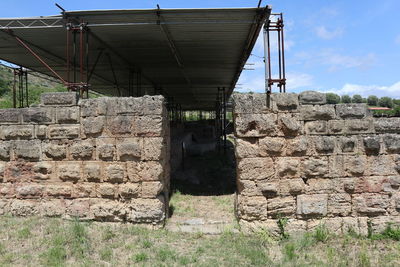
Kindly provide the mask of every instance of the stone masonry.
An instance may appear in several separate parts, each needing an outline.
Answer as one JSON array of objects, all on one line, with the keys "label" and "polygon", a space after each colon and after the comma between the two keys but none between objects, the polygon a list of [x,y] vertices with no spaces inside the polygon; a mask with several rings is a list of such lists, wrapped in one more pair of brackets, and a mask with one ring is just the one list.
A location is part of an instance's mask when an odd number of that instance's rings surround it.
[{"label": "stone masonry", "polygon": [[117,98],[105,97],[78,101],[75,93],[53,93],[42,95],[41,104],[37,107],[0,110],[0,214],[10,214],[18,216],[36,215],[45,216],[77,217],[83,219],[105,221],[114,221],[162,225],[167,215],[169,174],[169,126],[163,96],[147,96],[139,98]]},{"label": "stone masonry", "polygon": [[365,104],[326,104],[326,95],[308,90],[299,95],[290,93],[271,95],[271,105],[266,107],[266,94],[234,94],[234,117],[237,166],[237,179],[238,191],[236,205],[237,215],[242,229],[266,228],[272,232],[279,232],[278,221],[283,218],[287,219],[286,231],[294,232],[311,230],[322,223],[329,229],[338,233],[351,230],[361,234],[366,234],[368,230],[382,231],[388,223],[400,224],[400,118],[373,118]]}]

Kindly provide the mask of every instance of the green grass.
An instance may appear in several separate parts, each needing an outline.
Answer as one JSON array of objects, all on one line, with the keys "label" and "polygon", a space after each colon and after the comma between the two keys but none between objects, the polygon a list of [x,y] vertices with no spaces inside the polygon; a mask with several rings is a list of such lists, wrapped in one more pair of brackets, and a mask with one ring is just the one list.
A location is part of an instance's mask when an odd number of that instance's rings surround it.
[{"label": "green grass", "polygon": [[[312,232],[299,235],[291,235],[284,239],[272,237],[266,229],[249,235],[227,231],[217,236],[170,232],[162,229],[158,230],[151,230],[141,227],[125,224],[91,223],[76,221],[68,221],[55,218],[17,218],[2,216],[0,220],[0,266],[188,266],[400,266],[400,245],[398,239],[398,229],[390,226],[380,234],[372,234],[369,238],[351,234],[338,236],[329,232],[322,224]],[[29,235],[22,234],[23,241],[20,234],[30,232]]]}]

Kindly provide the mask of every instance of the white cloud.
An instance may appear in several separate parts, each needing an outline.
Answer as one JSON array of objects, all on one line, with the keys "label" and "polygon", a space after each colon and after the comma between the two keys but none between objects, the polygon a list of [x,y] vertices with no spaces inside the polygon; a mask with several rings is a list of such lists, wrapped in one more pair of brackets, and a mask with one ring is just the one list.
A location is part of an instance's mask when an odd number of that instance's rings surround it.
[{"label": "white cloud", "polygon": [[400,45],[400,33],[395,39],[395,43],[399,45]]},{"label": "white cloud", "polygon": [[314,29],[318,37],[323,38],[321,39],[329,40],[342,36],[343,32],[344,32],[343,28],[339,28],[332,30],[327,29],[325,26],[319,26]]},{"label": "white cloud", "polygon": [[305,73],[287,73],[286,78],[287,76],[287,82],[286,86],[288,90],[290,90],[302,88],[312,86],[314,82],[314,78],[312,75]]},{"label": "white cloud", "polygon": [[387,96],[395,98],[400,98],[400,81],[388,86],[370,85],[349,84],[345,84],[341,89],[337,89],[323,90],[326,92],[333,92],[340,95],[349,94],[347,95],[359,94],[363,96],[364,97],[366,97],[370,95],[375,95],[380,97],[385,96]]}]

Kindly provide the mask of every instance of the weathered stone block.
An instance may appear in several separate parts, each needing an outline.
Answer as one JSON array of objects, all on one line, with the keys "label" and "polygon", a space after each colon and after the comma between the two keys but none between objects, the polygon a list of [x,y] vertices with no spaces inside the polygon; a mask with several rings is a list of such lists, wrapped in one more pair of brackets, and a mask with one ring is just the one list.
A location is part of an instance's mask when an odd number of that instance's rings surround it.
[{"label": "weathered stone block", "polygon": [[98,187],[98,191],[99,197],[110,198],[114,198],[116,194],[116,189],[115,185],[111,184],[103,183],[105,184],[100,184]]},{"label": "weathered stone block", "polygon": [[1,142],[0,145],[0,160],[6,161],[10,160],[10,156],[11,144],[10,142]]},{"label": "weathered stone block", "polygon": [[341,120],[332,120],[328,121],[328,133],[331,134],[343,134],[345,131],[345,121]]},{"label": "weathered stone block", "polygon": [[20,121],[21,114],[21,110],[19,109],[0,109],[0,123],[19,123]]},{"label": "weathered stone block", "polygon": [[309,141],[307,137],[303,136],[298,136],[300,137],[292,138],[294,139],[287,140],[286,153],[286,155],[293,156],[301,156],[306,154],[309,147]]},{"label": "weathered stone block", "polygon": [[345,170],[347,174],[347,176],[360,176],[364,174],[367,168],[366,169],[367,163],[367,157],[362,155],[356,155],[352,156],[345,156],[344,161],[345,166]]},{"label": "weathered stone block", "polygon": [[361,104],[337,104],[336,107],[336,113],[339,118],[344,119],[361,119],[366,117],[370,115],[367,104],[363,103],[359,103]]},{"label": "weathered stone block", "polygon": [[53,105],[60,106],[67,106],[76,105],[77,103],[77,94],[74,92],[67,92],[63,93],[57,92],[59,93],[45,93],[41,95],[41,103],[42,105],[53,106]]},{"label": "weathered stone block", "polygon": [[364,137],[363,140],[364,147],[366,154],[371,155],[371,154],[375,155],[379,154],[381,145],[380,142],[380,137],[378,136],[367,136],[369,137]]},{"label": "weathered stone block", "polygon": [[317,194],[313,195],[298,195],[297,198],[297,214],[302,217],[306,218],[311,217],[316,217],[325,216],[327,213],[328,208],[327,210],[328,195],[326,194]]},{"label": "weathered stone block", "polygon": [[[253,181],[246,180],[242,180],[244,186],[247,186],[247,192],[253,191],[251,192],[255,194],[247,194],[250,196],[257,196],[257,195],[261,196],[263,195],[267,197],[267,198],[274,197],[278,194],[278,190],[279,184],[276,182],[271,182],[267,180],[259,180],[255,182]],[[253,183],[252,185],[253,182],[255,186],[256,184],[256,188],[253,188]],[[261,192],[261,194],[258,193]]]},{"label": "weathered stone block", "polygon": [[141,188],[139,184],[137,183],[124,183],[126,184],[121,184],[119,187],[119,194],[124,198],[135,198],[139,196]]},{"label": "weathered stone block", "polygon": [[344,177],[345,174],[344,169],[344,156],[342,155],[334,155],[329,157],[329,174],[328,176],[332,178],[337,177]]},{"label": "weathered stone block", "polygon": [[57,108],[56,110],[56,114],[57,122],[61,124],[76,123],[78,123],[80,118],[80,108],[78,107],[64,107],[62,108]]},{"label": "weathered stone block", "polygon": [[115,158],[116,150],[115,146],[116,140],[113,138],[97,138],[96,141],[97,155],[99,160],[110,161],[111,161]]},{"label": "weathered stone block", "polygon": [[288,180],[289,193],[292,195],[298,195],[304,193],[305,188],[305,184],[303,180],[301,179],[292,179]]},{"label": "weathered stone block", "polygon": [[56,200],[44,200],[40,202],[39,207],[39,213],[41,216],[52,217],[59,217],[65,214],[65,208],[64,204],[62,200],[54,199]]},{"label": "weathered stone block", "polygon": [[40,160],[41,156],[41,145],[40,141],[34,140],[29,141],[23,140],[18,140],[20,141],[15,141],[14,146],[15,144],[14,153],[16,158],[19,159],[23,159],[29,161],[36,161]]},{"label": "weathered stone block", "polygon": [[307,181],[307,185],[305,189],[306,194],[319,194],[324,193],[328,194],[334,192],[336,184],[335,185],[334,179],[316,178],[312,178],[314,179],[308,179]]},{"label": "weathered stone block", "polygon": [[258,156],[259,155],[259,151],[258,138],[236,138],[234,139],[235,145],[235,155],[237,159],[246,158],[253,158]]},{"label": "weathered stone block", "polygon": [[309,121],[311,122],[306,122],[305,125],[306,134],[318,135],[319,134],[327,134],[327,122],[325,121]]},{"label": "weathered stone block", "polygon": [[111,200],[106,200],[94,199],[96,200],[91,200],[90,205],[90,210],[95,220],[114,222],[119,222],[123,221],[127,213],[127,210],[123,204],[119,202]]},{"label": "weathered stone block", "polygon": [[62,160],[66,158],[66,147],[64,144],[60,144],[52,142],[45,144],[44,145],[44,152],[46,156],[47,157],[54,160]]},{"label": "weathered stone block", "polygon": [[278,94],[273,94],[272,97],[273,101],[276,103],[278,110],[285,111],[296,111],[299,104],[298,97],[298,95],[293,93],[282,93]]},{"label": "weathered stone block", "polygon": [[11,202],[10,209],[11,214],[15,216],[30,216],[34,215],[38,213],[38,202],[34,200],[20,200],[16,199]]},{"label": "weathered stone block", "polygon": [[165,124],[165,120],[163,117],[159,116],[154,116],[147,115],[149,116],[142,116],[134,117],[133,127],[132,130],[135,136],[150,137],[164,136],[166,128]]},{"label": "weathered stone block", "polygon": [[35,164],[34,163],[33,168],[32,167],[34,173],[32,178],[36,180],[49,180],[54,177],[54,163],[52,162],[39,162]]},{"label": "weathered stone block", "polygon": [[310,105],[302,105],[304,106],[300,106],[300,116],[303,120],[307,121],[322,120],[331,120],[335,119],[336,115],[335,113],[335,109],[334,105],[325,105],[321,106],[317,105],[316,106]]},{"label": "weathered stone block", "polygon": [[48,126],[42,125],[35,125],[34,127],[35,133],[35,137],[41,139],[45,139],[47,136],[47,132]]},{"label": "weathered stone block", "polygon": [[[238,94],[236,93],[232,95],[232,96],[234,108],[234,113],[236,114],[257,113],[263,113],[270,110],[266,105],[267,100],[267,95],[265,94]],[[271,102],[273,102],[272,100],[271,98]]]},{"label": "weathered stone block", "polygon": [[129,180],[129,181],[133,182],[150,181],[163,181],[164,177],[164,166],[159,163],[161,162],[154,161],[138,162],[132,161],[127,163],[127,173]]},{"label": "weathered stone block", "polygon": [[105,182],[116,183],[122,183],[126,181],[125,165],[123,164],[115,163],[111,163],[105,166],[105,173],[103,181]]},{"label": "weathered stone block", "polygon": [[128,209],[126,217],[128,222],[141,223],[155,223],[153,224],[162,223],[165,219],[165,201],[162,195],[155,199],[132,199],[128,205]]},{"label": "weathered stone block", "polygon": [[117,149],[118,159],[121,161],[125,161],[140,160],[142,153],[142,145],[143,147],[142,141],[144,141],[140,138],[123,138],[125,139],[117,140]]},{"label": "weathered stone block", "polygon": [[70,154],[73,159],[80,160],[89,160],[93,158],[94,146],[93,141],[91,140],[85,140],[83,141],[78,141],[72,144],[73,145],[69,148]]},{"label": "weathered stone block", "polygon": [[349,194],[345,193],[340,193],[342,194],[330,194],[328,198],[328,212],[330,215],[337,216],[347,216],[351,214],[352,205],[351,202],[351,197]]},{"label": "weathered stone block", "polygon": [[296,178],[300,177],[300,159],[298,158],[288,158],[282,157],[284,158],[278,158],[276,161],[277,175],[281,178]]},{"label": "weathered stone block", "polygon": [[155,96],[149,96],[145,95],[147,96],[142,97],[142,114],[147,115],[165,115],[165,109],[163,108],[165,105],[165,100],[164,96],[159,95]]},{"label": "weathered stone block", "polygon": [[326,154],[332,154],[335,150],[336,142],[336,138],[331,136],[323,136],[319,137],[320,136],[312,138],[314,139],[315,148],[317,153]]},{"label": "weathered stone block", "polygon": [[49,138],[52,139],[71,139],[79,137],[80,131],[80,126],[78,125],[50,125],[49,128]]},{"label": "weathered stone block", "polygon": [[268,218],[267,215],[268,213],[267,202],[266,198],[261,196],[251,197],[244,197],[240,196],[239,198],[238,196],[238,217],[245,220],[264,220]]},{"label": "weathered stone block", "polygon": [[83,167],[83,177],[84,181],[93,182],[100,182],[102,178],[102,171],[101,164],[97,162],[84,162]]},{"label": "weathered stone block", "polygon": [[388,134],[383,136],[383,140],[385,144],[386,148],[386,151],[389,153],[400,153],[400,135]]},{"label": "weathered stone block", "polygon": [[48,124],[55,122],[54,121],[54,110],[51,108],[25,108],[21,110],[22,114],[23,122],[26,123]]},{"label": "weathered stone block", "polygon": [[288,136],[295,136],[301,133],[302,133],[303,129],[302,128],[302,124],[297,116],[293,116],[285,114],[280,114],[279,117],[280,123],[280,127],[283,133]]},{"label": "weathered stone block", "polygon": [[102,134],[106,122],[106,118],[102,116],[98,117],[88,117],[84,119],[83,119],[82,123],[83,131],[86,136],[98,136]]},{"label": "weathered stone block", "polygon": [[88,199],[74,199],[72,200],[66,200],[65,203],[66,211],[66,215],[71,217],[74,218],[80,218],[84,219],[86,218],[90,219],[90,200]]},{"label": "weathered stone block", "polygon": [[275,174],[275,170],[274,163],[272,158],[245,158],[238,161],[237,171],[240,178],[242,179],[247,180],[257,180],[270,179],[274,179]]},{"label": "weathered stone block", "polygon": [[84,117],[94,117],[104,115],[108,114],[107,113],[107,100],[110,98],[104,97],[99,97],[101,98],[89,99],[84,99],[80,100],[81,112],[81,116]]},{"label": "weathered stone block", "polygon": [[236,117],[235,122],[235,131],[237,136],[242,137],[257,137],[270,136],[276,135],[277,123],[277,114],[241,114]]},{"label": "weathered stone block", "polygon": [[64,162],[58,164],[58,172],[59,178],[63,181],[77,182],[77,181],[81,179],[81,163],[77,162]]},{"label": "weathered stone block", "polygon": [[19,198],[41,198],[44,190],[44,186],[43,185],[33,184],[18,184],[15,189],[16,196]]},{"label": "weathered stone block", "polygon": [[259,139],[259,152],[260,156],[264,157],[265,156],[271,156],[271,155],[275,156],[284,154],[285,139],[284,138],[274,137],[265,137]]},{"label": "weathered stone block", "polygon": [[306,177],[324,177],[328,172],[328,163],[327,159],[323,158],[310,158],[305,160],[302,164],[302,169]]},{"label": "weathered stone block", "polygon": [[374,123],[375,131],[378,133],[400,133],[400,118],[380,118],[378,119],[374,119]]},{"label": "weathered stone block", "polygon": [[96,184],[92,183],[78,183],[74,185],[72,198],[93,198],[98,197],[97,190],[98,189]]},{"label": "weathered stone block", "polygon": [[356,119],[352,120],[346,120],[345,123],[345,130],[347,134],[351,134],[368,133],[373,133],[373,127],[372,120],[367,119],[361,120]]},{"label": "weathered stone block", "polygon": [[268,199],[267,205],[267,209],[268,217],[273,218],[279,218],[282,216],[290,216],[294,214],[295,212],[296,202],[294,197],[290,196],[288,197],[280,197]]},{"label": "weathered stone block", "polygon": [[374,175],[378,176],[387,175],[395,175],[395,164],[393,160],[390,155],[380,155],[378,156],[372,156],[368,157],[368,175]]},{"label": "weathered stone block", "polygon": [[357,143],[357,139],[354,137],[340,137],[340,148],[343,153],[351,153],[356,152]]},{"label": "weathered stone block", "polygon": [[154,181],[156,182],[142,182],[141,187],[141,197],[144,198],[155,198],[162,192],[163,188],[163,184],[159,181]]},{"label": "weathered stone block", "polygon": [[326,94],[318,92],[312,91],[305,91],[301,93],[300,92],[299,99],[300,104],[305,105],[311,104],[313,105],[322,104],[326,104]]},{"label": "weathered stone block", "polygon": [[124,136],[129,135],[133,135],[132,130],[133,116],[115,116],[111,117],[107,117],[107,128],[109,131],[111,135],[119,136],[124,135]]},{"label": "weathered stone block", "polygon": [[31,125],[11,125],[9,126],[3,126],[1,129],[3,138],[8,139],[30,139],[33,137],[34,127]]},{"label": "weathered stone block", "polygon": [[151,160],[162,160],[167,158],[167,147],[168,145],[166,139],[165,141],[163,137],[151,137],[147,138],[143,138],[143,149],[141,155],[141,159],[146,161]]},{"label": "weathered stone block", "polygon": [[386,214],[386,210],[388,207],[390,202],[389,201],[389,196],[380,194],[364,193],[366,194],[355,195],[353,196],[353,200],[352,200],[354,211],[359,215],[376,216]]},{"label": "weathered stone block", "polygon": [[390,184],[390,178],[385,177],[381,177],[369,176],[370,177],[365,177],[357,178],[355,184],[355,188],[354,192],[357,193],[379,193],[385,191],[391,191]]}]

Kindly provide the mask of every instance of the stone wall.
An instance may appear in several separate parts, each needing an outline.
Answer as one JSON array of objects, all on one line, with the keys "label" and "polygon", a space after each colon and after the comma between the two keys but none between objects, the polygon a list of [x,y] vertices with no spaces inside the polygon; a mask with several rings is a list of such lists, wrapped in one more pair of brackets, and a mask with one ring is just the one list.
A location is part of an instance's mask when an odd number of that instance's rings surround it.
[{"label": "stone wall", "polygon": [[31,215],[73,217],[90,220],[111,221],[124,221],[136,223],[162,224],[166,218],[168,203],[169,163],[169,126],[163,96],[147,96],[139,98],[102,98],[82,100],[78,101],[75,93],[42,94],[41,105],[29,108],[0,110],[0,213],[21,216]]},{"label": "stone wall", "polygon": [[288,219],[285,227],[287,231],[302,231],[311,230],[322,223],[333,232],[345,232],[351,229],[357,233],[366,234],[368,230],[380,231],[390,222],[400,224],[400,118],[373,118],[365,104],[326,104],[326,98],[324,94],[309,91],[299,94],[272,94],[270,107],[266,107],[266,96],[262,94],[235,94],[234,99],[234,112],[236,145],[238,193],[236,206],[238,218],[243,229],[265,228],[273,232],[279,232],[278,222],[283,222],[283,218]]}]

